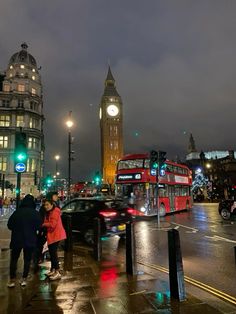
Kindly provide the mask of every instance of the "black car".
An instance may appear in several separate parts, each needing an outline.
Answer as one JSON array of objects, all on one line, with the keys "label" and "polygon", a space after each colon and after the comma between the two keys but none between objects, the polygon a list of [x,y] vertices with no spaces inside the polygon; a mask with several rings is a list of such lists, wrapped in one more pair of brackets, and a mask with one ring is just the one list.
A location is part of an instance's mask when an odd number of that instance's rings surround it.
[{"label": "black car", "polygon": [[101,232],[103,236],[114,235],[124,235],[126,227],[125,223],[132,219],[133,210],[124,204],[122,200],[114,199],[80,198],[75,198],[68,203],[63,206],[61,210],[62,212],[62,221],[65,221],[65,216],[69,214],[72,218],[72,228],[73,232],[79,232],[84,238],[87,243],[93,243],[93,238],[94,218],[100,218],[101,222]]},{"label": "black car", "polygon": [[221,200],[218,207],[219,213],[224,220],[229,220],[232,216],[236,214],[236,201],[232,200]]}]

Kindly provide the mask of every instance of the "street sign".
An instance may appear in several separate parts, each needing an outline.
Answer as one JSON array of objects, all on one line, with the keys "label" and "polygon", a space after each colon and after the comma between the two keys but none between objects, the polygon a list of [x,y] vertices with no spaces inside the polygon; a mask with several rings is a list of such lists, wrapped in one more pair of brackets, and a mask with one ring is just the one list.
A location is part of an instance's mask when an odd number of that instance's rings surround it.
[{"label": "street sign", "polygon": [[160,176],[165,176],[165,169],[160,169]]},{"label": "street sign", "polygon": [[156,176],[157,172],[157,170],[155,169],[150,169],[150,173],[152,176]]},{"label": "street sign", "polygon": [[23,163],[17,163],[15,166],[15,171],[19,173],[25,172],[26,168],[26,165]]}]

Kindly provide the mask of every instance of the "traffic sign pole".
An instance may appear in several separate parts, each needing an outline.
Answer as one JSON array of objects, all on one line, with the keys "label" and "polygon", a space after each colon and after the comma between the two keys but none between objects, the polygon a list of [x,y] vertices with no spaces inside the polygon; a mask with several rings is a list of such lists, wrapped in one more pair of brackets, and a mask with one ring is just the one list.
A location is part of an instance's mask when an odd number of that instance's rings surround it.
[{"label": "traffic sign pole", "polygon": [[159,151],[158,154],[158,170],[156,176],[156,190],[157,198],[156,196],[157,208],[157,223],[159,229],[160,227],[160,218],[159,203],[159,185],[158,187],[159,183],[159,169],[160,165],[159,158]]},{"label": "traffic sign pole", "polygon": [[16,193],[16,209],[18,209],[19,208],[20,198],[21,180],[21,173],[19,172],[17,172],[17,178]]}]

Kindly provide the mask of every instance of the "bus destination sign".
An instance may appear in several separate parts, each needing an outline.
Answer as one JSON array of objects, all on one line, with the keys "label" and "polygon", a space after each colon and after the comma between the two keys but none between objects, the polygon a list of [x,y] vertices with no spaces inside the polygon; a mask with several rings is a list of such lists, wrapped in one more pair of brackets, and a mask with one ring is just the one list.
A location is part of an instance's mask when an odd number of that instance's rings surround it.
[{"label": "bus destination sign", "polygon": [[131,174],[121,174],[117,175],[117,180],[125,181],[128,180],[126,181],[131,180],[141,180],[142,176],[141,173],[133,173]]}]

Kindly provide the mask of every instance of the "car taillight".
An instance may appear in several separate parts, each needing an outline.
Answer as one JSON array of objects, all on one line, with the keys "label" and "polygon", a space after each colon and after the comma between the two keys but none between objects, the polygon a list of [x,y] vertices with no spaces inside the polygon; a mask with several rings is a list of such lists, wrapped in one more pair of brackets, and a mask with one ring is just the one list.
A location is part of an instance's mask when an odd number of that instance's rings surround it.
[{"label": "car taillight", "polygon": [[132,208],[128,208],[127,211],[127,212],[133,216],[143,216],[145,215],[141,212],[137,210]]},{"label": "car taillight", "polygon": [[106,211],[104,210],[105,211],[100,211],[99,214],[104,217],[107,218],[111,218],[116,216],[117,214],[117,212],[112,210],[111,211],[107,210]]}]

